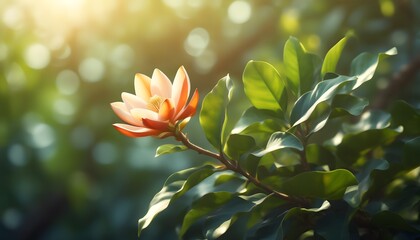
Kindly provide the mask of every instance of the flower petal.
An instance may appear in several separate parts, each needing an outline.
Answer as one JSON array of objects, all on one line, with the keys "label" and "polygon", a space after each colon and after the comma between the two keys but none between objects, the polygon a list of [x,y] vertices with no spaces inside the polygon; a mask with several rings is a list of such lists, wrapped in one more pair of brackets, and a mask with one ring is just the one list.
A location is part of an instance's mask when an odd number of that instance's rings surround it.
[{"label": "flower petal", "polygon": [[129,110],[130,110],[134,108],[146,108],[147,106],[147,102],[144,101],[144,100],[137,96],[129,93],[123,92],[121,95],[121,97]]},{"label": "flower petal", "polygon": [[147,128],[141,127],[132,126],[127,124],[113,124],[114,128],[116,129],[123,134],[130,137],[138,137],[153,136],[157,136],[162,132]]},{"label": "flower petal", "polygon": [[185,105],[188,99],[190,92],[190,82],[189,77],[184,67],[182,65],[178,70],[175,77],[173,84],[172,93],[172,98],[174,102],[176,105],[175,112],[178,113]]},{"label": "flower petal", "polygon": [[166,99],[161,105],[159,109],[159,117],[158,115],[159,120],[163,120],[164,121],[168,120],[172,118],[174,114],[174,105],[171,99]]},{"label": "flower petal", "polygon": [[142,120],[145,127],[152,129],[158,130],[161,132],[165,132],[170,131],[169,122],[170,121],[164,121],[154,120],[146,118],[143,118]]},{"label": "flower petal", "polygon": [[181,120],[191,116],[195,114],[199,99],[199,97],[198,90],[196,89],[188,105],[176,116],[175,120]]},{"label": "flower petal", "polygon": [[147,109],[137,108],[133,109],[132,108],[130,112],[133,117],[133,118],[137,119],[141,121],[141,119],[146,118],[153,119],[157,120],[158,118],[158,113],[155,112]]},{"label": "flower petal", "polygon": [[134,80],[135,90],[136,95],[142,99],[143,101],[147,102],[150,97],[151,97],[150,88],[151,80],[148,76],[141,74],[137,73]]},{"label": "flower petal", "polygon": [[158,69],[155,69],[152,76],[151,85],[151,96],[155,95],[160,96],[164,98],[171,98],[172,87],[172,83],[171,82],[165,74]]},{"label": "flower petal", "polygon": [[131,115],[126,106],[123,102],[113,102],[115,103],[111,103],[111,106],[116,115],[123,121],[132,125],[139,126],[143,126],[142,122],[140,119],[136,119]]}]

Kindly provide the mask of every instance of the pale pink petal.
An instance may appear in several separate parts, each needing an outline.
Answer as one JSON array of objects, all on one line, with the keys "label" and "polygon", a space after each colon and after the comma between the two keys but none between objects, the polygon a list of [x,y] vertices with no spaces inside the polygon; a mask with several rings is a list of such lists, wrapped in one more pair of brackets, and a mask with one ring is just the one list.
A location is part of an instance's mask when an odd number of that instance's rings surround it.
[{"label": "pale pink petal", "polygon": [[175,77],[173,84],[172,93],[172,98],[174,102],[176,105],[175,112],[178,113],[185,105],[189,96],[190,92],[190,81],[187,73],[184,67],[182,65],[178,70]]},{"label": "pale pink petal", "polygon": [[199,97],[198,90],[196,89],[188,105],[182,110],[178,114],[176,117],[176,120],[181,120],[191,116],[195,114],[199,99]]},{"label": "pale pink petal", "polygon": [[138,127],[126,124],[113,124],[114,128],[116,129],[123,134],[130,137],[135,137],[154,136],[158,136],[161,132],[156,130],[142,127]]},{"label": "pale pink petal", "polygon": [[158,113],[155,112],[147,109],[135,108],[136,109],[131,109],[130,114],[136,119],[140,120],[144,118],[155,119],[157,120],[158,118]]},{"label": "pale pink petal", "polygon": [[164,98],[171,98],[172,87],[172,83],[171,82],[165,74],[158,69],[155,69],[152,76],[151,85],[151,92],[152,98],[154,94],[155,95],[160,96]]},{"label": "pale pink petal", "polygon": [[115,103],[111,103],[111,106],[116,115],[122,120],[127,123],[138,126],[143,126],[141,119],[136,119],[132,117],[132,116],[126,107],[126,105],[122,102],[113,102]]},{"label": "pale pink petal", "polygon": [[140,98],[135,95],[129,93],[123,92],[121,95],[122,98],[127,107],[128,110],[135,108],[146,108],[147,106],[147,102]]},{"label": "pale pink petal", "polygon": [[134,80],[135,90],[136,95],[142,99],[143,101],[147,102],[150,97],[151,97],[150,90],[151,79],[147,76],[142,74],[137,73]]},{"label": "pale pink petal", "polygon": [[174,105],[171,99],[166,99],[161,105],[159,111],[159,120],[163,120],[165,121],[171,119],[174,115]]},{"label": "pale pink petal", "polygon": [[154,120],[146,118],[143,118],[143,123],[145,127],[152,129],[158,130],[162,132],[168,131],[170,129],[169,127],[169,123],[168,121],[164,121]]}]

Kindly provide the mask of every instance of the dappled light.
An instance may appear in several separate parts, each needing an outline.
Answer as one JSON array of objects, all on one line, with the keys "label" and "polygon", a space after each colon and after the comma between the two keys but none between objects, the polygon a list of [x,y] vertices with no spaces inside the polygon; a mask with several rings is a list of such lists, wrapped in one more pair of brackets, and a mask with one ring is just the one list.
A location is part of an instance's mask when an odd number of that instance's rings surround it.
[{"label": "dappled light", "polygon": [[[213,238],[240,239],[232,229],[239,229],[250,238],[275,238],[282,234],[278,223],[264,212],[284,211],[283,201],[290,201],[300,208],[291,211],[284,222],[288,227],[296,216],[303,216],[315,221],[317,212],[337,208],[334,201],[346,206],[347,215],[355,206],[395,213],[401,215],[400,226],[410,229],[418,218],[410,209],[396,210],[396,206],[418,206],[418,200],[411,196],[407,204],[396,197],[419,189],[419,168],[411,157],[417,153],[420,98],[420,41],[420,2],[413,0],[332,1],[270,0],[2,0],[0,5],[0,185],[2,192],[0,203],[0,239],[132,239],[141,230],[141,239]],[[308,229],[300,234],[328,239],[325,229]],[[363,201],[371,196],[380,197],[393,196],[394,201],[371,204]],[[381,229],[394,215],[381,216],[379,220],[372,215],[372,224]],[[322,183],[309,189],[299,185],[308,179]],[[278,232],[260,234],[266,230],[256,218],[267,221],[267,227]],[[320,206],[330,201],[332,205],[325,209]],[[212,216],[207,219],[201,214],[206,211]]]}]

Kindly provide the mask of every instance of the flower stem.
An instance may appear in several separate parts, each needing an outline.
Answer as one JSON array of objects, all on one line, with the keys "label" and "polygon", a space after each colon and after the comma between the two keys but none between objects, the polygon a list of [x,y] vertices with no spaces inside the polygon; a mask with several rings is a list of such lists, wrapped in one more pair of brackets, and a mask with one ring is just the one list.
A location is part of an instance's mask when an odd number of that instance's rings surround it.
[{"label": "flower stem", "polygon": [[229,160],[224,157],[223,154],[214,153],[192,143],[183,132],[177,130],[175,136],[177,140],[182,142],[185,146],[192,150],[196,151],[197,153],[205,155],[218,160],[226,166],[226,168],[243,176],[248,180],[268,194],[272,194],[283,200],[296,203],[300,205],[304,206],[308,205],[308,202],[302,199],[291,196],[277,191],[273,189],[261,182],[249,173],[240,167],[239,164],[233,163]]}]

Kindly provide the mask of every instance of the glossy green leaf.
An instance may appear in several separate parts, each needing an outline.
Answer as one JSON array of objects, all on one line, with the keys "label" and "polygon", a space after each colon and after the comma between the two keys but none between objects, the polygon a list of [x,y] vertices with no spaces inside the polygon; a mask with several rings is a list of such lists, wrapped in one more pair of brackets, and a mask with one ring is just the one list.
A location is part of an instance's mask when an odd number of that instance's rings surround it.
[{"label": "glossy green leaf", "polygon": [[295,126],[307,120],[315,109],[318,104],[324,101],[331,100],[337,94],[339,89],[343,86],[347,84],[354,84],[356,77],[339,76],[333,79],[325,80],[317,84],[313,90],[306,93],[299,98],[296,103],[292,110],[290,119],[293,126]]},{"label": "glossy green leaf", "polygon": [[397,136],[402,132],[402,128],[398,128],[396,129],[373,129],[365,131],[360,133],[352,134],[348,134],[344,136],[341,143],[337,147],[337,155],[339,158],[341,163],[343,163],[347,166],[354,164],[359,158],[363,156],[371,150],[375,148],[380,146],[387,145],[394,141]]},{"label": "glossy green leaf", "polygon": [[216,170],[213,166],[206,165],[204,166],[187,169],[173,174],[168,178],[163,187],[159,192],[155,195],[150,204],[149,209],[145,216],[138,221],[139,232],[138,233],[140,236],[141,231],[148,226],[157,215],[168,207],[171,203],[173,201],[180,197],[184,194],[190,189],[198,184],[203,180],[208,177],[212,175]]},{"label": "glossy green leaf", "polygon": [[156,157],[166,154],[170,154],[171,153],[184,151],[188,149],[187,147],[183,145],[165,144],[166,145],[162,145],[157,148],[155,156]]},{"label": "glossy green leaf", "polygon": [[216,86],[204,97],[200,114],[199,119],[201,125],[209,142],[217,149],[220,150],[222,145],[222,132],[225,119],[226,109],[228,103],[229,97],[229,93],[232,86],[228,76],[220,79]]},{"label": "glossy green leaf", "polygon": [[343,129],[345,133],[359,133],[368,130],[379,129],[383,129],[389,127],[391,123],[391,116],[389,113],[379,110],[371,110],[362,114],[359,121],[357,123],[353,124],[343,124]]},{"label": "glossy green leaf", "polygon": [[180,232],[180,236],[183,236],[188,229],[199,219],[206,216],[213,211],[222,206],[232,199],[235,196],[231,193],[227,192],[217,192],[213,193],[209,193],[205,195],[199,199],[194,203],[192,207],[185,216],[182,225]]},{"label": "glossy green leaf", "polygon": [[268,153],[284,148],[291,148],[296,149],[300,151],[303,150],[303,146],[299,139],[297,137],[290,133],[286,132],[274,132],[270,137],[267,144],[265,149],[258,151],[254,152],[253,155],[260,157]]},{"label": "glossy green leaf", "polygon": [[250,61],[246,66],[243,75],[243,80],[245,93],[252,104],[258,109],[264,109],[276,111],[280,112],[285,111],[287,104],[287,98],[285,88],[285,84],[283,80],[280,76],[277,70],[271,65],[269,63],[257,61]]},{"label": "glossy green leaf", "polygon": [[361,54],[354,59],[351,64],[351,76],[357,76],[357,81],[352,88],[353,90],[357,88],[367,81],[371,79],[373,76],[380,61],[385,58],[389,56],[396,55],[397,53],[397,48],[393,48],[385,52],[379,54],[363,53]]},{"label": "glossy green leaf", "polygon": [[224,153],[225,153],[232,159],[239,160],[243,154],[248,153],[255,149],[256,145],[255,141],[252,137],[245,135],[233,134],[229,135],[229,136],[224,149]]},{"label": "glossy green leaf", "polygon": [[338,169],[328,172],[318,171],[314,171],[301,173],[287,180],[279,182],[279,178],[275,177],[264,179],[265,183],[275,186],[277,190],[293,196],[317,198],[328,200],[333,200],[342,198],[347,188],[347,187],[359,184],[353,174],[347,170],[343,169]]},{"label": "glossy green leaf", "polygon": [[299,96],[312,89],[313,84],[317,82],[314,79],[314,68],[316,68],[315,63],[317,65],[315,58],[317,58],[311,54],[308,54],[301,43],[294,37],[290,37],[285,44],[284,49],[283,61],[285,66],[284,70],[287,78],[287,87],[293,92],[295,96]]},{"label": "glossy green leaf", "polygon": [[339,94],[334,97],[332,104],[331,102],[331,107],[333,110],[330,117],[335,117],[342,116],[343,112],[356,116],[360,115],[367,106],[368,106],[369,102],[367,99],[357,97],[352,95],[344,94]]},{"label": "glossy green leaf", "polygon": [[345,37],[342,39],[328,51],[323,62],[321,73],[323,77],[327,72],[335,72],[337,64],[341,56],[341,54],[349,38]]}]

